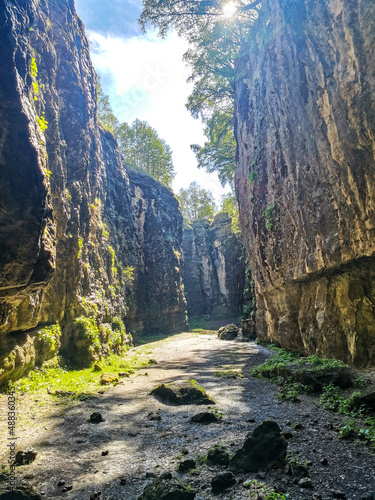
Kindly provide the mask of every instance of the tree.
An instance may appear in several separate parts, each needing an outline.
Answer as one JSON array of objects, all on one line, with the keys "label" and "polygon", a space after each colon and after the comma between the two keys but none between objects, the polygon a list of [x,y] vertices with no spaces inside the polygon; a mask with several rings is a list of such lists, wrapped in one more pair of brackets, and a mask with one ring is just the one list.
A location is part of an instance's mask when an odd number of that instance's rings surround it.
[{"label": "tree", "polygon": [[113,112],[108,96],[104,94],[101,85],[100,78],[101,77],[97,76],[97,116],[100,122],[104,128],[110,131],[115,135],[118,127],[119,123]]},{"label": "tree", "polygon": [[239,212],[237,199],[233,191],[221,197],[222,203],[221,210],[228,213],[231,219],[231,226],[232,230],[235,235],[240,235],[241,231],[239,221]]},{"label": "tree", "polygon": [[108,96],[104,94],[100,84],[100,79],[98,76],[97,93],[97,97],[98,109],[97,114],[100,122],[104,128],[112,132],[118,142],[122,156],[128,168],[146,173],[150,175],[164,185],[170,188],[175,175],[171,149],[164,140],[160,139],[156,131],[147,122],[136,119],[130,127],[127,123],[119,124],[110,104]]},{"label": "tree", "polygon": [[216,208],[214,198],[211,192],[199,186],[197,182],[193,181],[186,190],[181,188],[178,194],[178,198],[180,202],[181,210],[184,217],[190,223],[196,220],[213,218]]},{"label": "tree", "polygon": [[[159,31],[159,35],[163,37],[167,34],[171,26],[175,27],[180,34],[185,34],[195,30],[199,18],[204,20],[212,18],[221,17],[226,14],[226,4],[234,4],[230,1],[208,0],[143,0],[143,9],[139,21],[141,28],[144,30],[149,23],[155,26]],[[233,14],[240,18],[246,15],[253,10],[261,3],[261,0],[257,0],[247,3],[237,0]]]},{"label": "tree", "polygon": [[172,25],[186,37],[191,46],[184,56],[185,61],[191,66],[192,73],[188,80],[194,82],[193,90],[188,99],[187,108],[195,118],[200,117],[205,125],[204,132],[208,140],[203,146],[195,144],[191,146],[196,155],[199,168],[204,168],[209,172],[217,171],[222,184],[232,183],[236,166],[235,157],[236,145],[234,135],[233,115],[235,84],[235,65],[244,42],[250,34],[252,26],[258,16],[257,1],[248,3],[237,2],[236,16],[226,18],[222,15],[225,3],[212,0],[203,1],[189,0],[145,0],[140,20],[143,30],[148,22],[159,29],[160,36],[164,36]]},{"label": "tree", "polygon": [[145,172],[166,186],[170,187],[175,175],[171,150],[164,140],[160,139],[156,131],[147,122],[136,119],[131,126],[125,123],[121,124],[117,130],[117,137],[121,153],[129,169]]}]

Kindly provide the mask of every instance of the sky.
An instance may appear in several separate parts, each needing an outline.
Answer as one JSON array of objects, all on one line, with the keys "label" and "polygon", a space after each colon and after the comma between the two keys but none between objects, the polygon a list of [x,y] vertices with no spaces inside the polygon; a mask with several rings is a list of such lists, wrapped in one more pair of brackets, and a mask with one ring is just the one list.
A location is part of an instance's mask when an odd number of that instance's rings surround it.
[{"label": "sky", "polygon": [[185,40],[172,33],[165,39],[160,39],[152,29],[143,34],[139,28],[137,20],[140,14],[142,5],[141,0],[113,0],[106,2],[102,0],[76,0],[76,9],[86,28],[93,64],[100,77],[104,93],[108,95],[114,112],[120,122],[131,123],[137,118],[148,122],[173,150],[173,161],[176,172],[173,189],[176,193],[181,188],[187,188],[192,181],[196,181],[203,187],[210,190],[218,203],[222,194],[230,190],[222,188],[216,174],[209,174],[198,168],[194,153],[190,150],[190,145],[195,143],[203,145],[204,139],[202,122],[192,117],[184,106],[193,86],[186,82],[189,75],[189,68],[185,66],[182,57],[188,46]]}]

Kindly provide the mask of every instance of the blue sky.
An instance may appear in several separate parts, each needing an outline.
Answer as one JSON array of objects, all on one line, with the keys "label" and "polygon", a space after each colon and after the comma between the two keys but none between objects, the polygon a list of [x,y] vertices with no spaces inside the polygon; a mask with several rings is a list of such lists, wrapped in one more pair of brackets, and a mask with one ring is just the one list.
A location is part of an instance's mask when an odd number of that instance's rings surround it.
[{"label": "blue sky", "polygon": [[190,144],[204,142],[201,122],[192,118],[184,106],[192,86],[185,82],[189,75],[189,70],[182,61],[182,56],[188,47],[185,40],[172,33],[164,40],[159,39],[154,31],[150,30],[145,34],[141,33],[137,20],[141,13],[141,0],[112,0],[108,2],[101,0],[76,0],[77,11],[85,25],[87,35],[90,41],[91,55],[95,69],[101,77],[104,91],[109,96],[112,107],[118,119],[130,123],[137,118],[147,121],[172,148],[174,164],[177,174],[173,186],[175,192],[186,187],[195,180],[203,187],[211,190],[218,202],[224,191],[215,175],[206,173],[196,167],[195,155],[190,149]]}]

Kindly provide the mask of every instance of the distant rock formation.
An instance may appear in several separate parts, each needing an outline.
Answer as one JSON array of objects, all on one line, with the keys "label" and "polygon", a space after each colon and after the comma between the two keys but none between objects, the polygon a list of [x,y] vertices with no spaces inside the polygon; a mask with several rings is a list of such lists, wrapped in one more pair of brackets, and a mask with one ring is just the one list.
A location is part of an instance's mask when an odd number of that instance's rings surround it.
[{"label": "distant rock formation", "polygon": [[304,353],[338,358],[358,366],[375,363],[375,53],[375,3],[370,1],[344,0],[265,0],[261,6],[258,19],[238,64],[235,111],[239,166],[236,176],[236,188],[239,199],[242,228],[257,295],[256,330],[260,340],[276,342],[289,349],[296,349]]},{"label": "distant rock formation", "polygon": [[185,227],[183,233],[183,250],[184,254],[183,279],[189,317],[224,315],[236,315],[242,313],[243,297],[245,282],[245,262],[242,242],[232,231],[230,218],[226,212],[219,212],[211,223],[204,220],[195,221],[190,227]]}]

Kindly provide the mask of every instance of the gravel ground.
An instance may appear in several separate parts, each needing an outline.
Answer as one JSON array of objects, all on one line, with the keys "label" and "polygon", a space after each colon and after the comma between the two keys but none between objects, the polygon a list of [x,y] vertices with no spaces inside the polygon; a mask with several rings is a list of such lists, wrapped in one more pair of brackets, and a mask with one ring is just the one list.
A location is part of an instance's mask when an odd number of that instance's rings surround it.
[{"label": "gravel ground", "polygon": [[[98,499],[135,500],[152,478],[168,470],[197,490],[196,500],[224,499],[240,500],[249,498],[249,492],[242,483],[250,479],[257,479],[263,484],[288,493],[294,500],[345,498],[351,500],[360,499],[370,492],[375,492],[375,455],[368,447],[338,438],[338,429],[343,417],[328,412],[317,405],[314,397],[302,395],[298,403],[277,402],[277,386],[251,377],[248,373],[252,367],[263,362],[272,353],[252,342],[220,341],[216,335],[203,335],[184,333],[150,345],[149,354],[157,363],[139,371],[119,385],[90,400],[79,402],[68,408],[63,402],[48,405],[37,414],[28,415],[26,424],[20,430],[19,440],[22,450],[32,445],[38,452],[37,459],[29,465],[17,467],[17,483],[34,486],[44,499],[65,498],[71,500],[89,500],[95,492],[102,492]],[[180,461],[205,455],[213,444],[222,444],[232,453],[241,447],[247,435],[266,419],[275,420],[284,431],[290,431],[288,451],[294,451],[308,462],[308,473],[312,488],[303,488],[297,484],[300,478],[286,473],[282,467],[261,473],[236,474],[239,483],[222,493],[214,496],[210,487],[211,479],[224,468],[201,465],[195,474],[177,474],[176,469]],[[205,406],[172,406],[164,405],[148,394],[158,383],[194,378],[216,402],[215,408],[223,416],[219,424],[204,425],[190,422],[190,416],[205,410]],[[101,424],[92,424],[87,421],[93,411],[100,412],[105,420]],[[228,370],[235,370],[244,377],[230,378],[214,375]],[[18,395],[17,399],[18,409],[27,404],[27,397]],[[1,463],[6,463],[7,459],[3,438]],[[136,356],[138,347],[128,353]],[[4,395],[0,402],[4,406]]]}]

